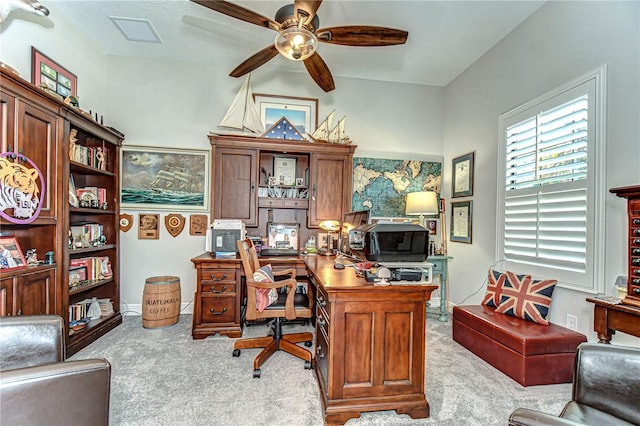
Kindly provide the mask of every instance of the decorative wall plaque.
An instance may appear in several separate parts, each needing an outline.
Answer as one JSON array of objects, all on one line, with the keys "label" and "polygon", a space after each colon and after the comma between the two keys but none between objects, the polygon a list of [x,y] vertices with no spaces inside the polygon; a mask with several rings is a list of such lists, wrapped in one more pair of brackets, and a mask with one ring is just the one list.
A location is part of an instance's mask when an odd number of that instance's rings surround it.
[{"label": "decorative wall plaque", "polygon": [[183,230],[186,222],[186,218],[179,214],[170,214],[165,216],[164,220],[165,222],[165,226],[170,235],[177,237]]},{"label": "decorative wall plaque", "polygon": [[131,229],[131,228],[133,224],[133,215],[127,214],[120,214],[119,219],[120,230],[123,232],[126,232]]},{"label": "decorative wall plaque", "polygon": [[192,214],[190,217],[190,235],[205,235],[207,228],[207,215],[203,215]]},{"label": "decorative wall plaque", "polygon": [[24,224],[33,222],[39,215],[45,199],[44,194],[45,184],[42,174],[34,162],[22,154],[14,152],[0,153],[0,216],[13,223]]}]

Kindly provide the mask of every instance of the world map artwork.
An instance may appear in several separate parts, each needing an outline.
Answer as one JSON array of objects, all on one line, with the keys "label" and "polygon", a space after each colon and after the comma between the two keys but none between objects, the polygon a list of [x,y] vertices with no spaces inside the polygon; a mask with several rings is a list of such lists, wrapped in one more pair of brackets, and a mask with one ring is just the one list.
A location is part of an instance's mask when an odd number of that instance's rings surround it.
[{"label": "world map artwork", "polygon": [[438,162],[384,159],[355,157],[353,167],[353,183],[352,210],[357,211],[370,209],[372,217],[405,217],[405,202],[407,193],[419,191],[434,191],[440,194],[441,190],[441,174],[442,164]]}]

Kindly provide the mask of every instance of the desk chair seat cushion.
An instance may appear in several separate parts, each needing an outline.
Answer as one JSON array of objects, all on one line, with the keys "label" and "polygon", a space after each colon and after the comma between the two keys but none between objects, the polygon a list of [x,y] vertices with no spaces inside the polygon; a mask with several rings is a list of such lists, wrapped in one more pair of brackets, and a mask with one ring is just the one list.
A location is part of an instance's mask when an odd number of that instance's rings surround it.
[{"label": "desk chair seat cushion", "polygon": [[[278,300],[278,291],[274,288],[270,289],[266,288],[256,288],[256,298],[257,310],[262,313],[266,308],[274,303]],[[268,264],[255,271],[253,275],[253,281],[264,283],[273,283],[275,280],[271,265]]]},{"label": "desk chair seat cushion", "polygon": [[[294,298],[294,307],[300,309],[308,308],[310,303],[309,298],[307,294],[303,293],[296,292]],[[277,292],[278,296],[276,302],[272,303],[266,308],[267,310],[284,309],[286,301],[287,296],[287,292]]]}]

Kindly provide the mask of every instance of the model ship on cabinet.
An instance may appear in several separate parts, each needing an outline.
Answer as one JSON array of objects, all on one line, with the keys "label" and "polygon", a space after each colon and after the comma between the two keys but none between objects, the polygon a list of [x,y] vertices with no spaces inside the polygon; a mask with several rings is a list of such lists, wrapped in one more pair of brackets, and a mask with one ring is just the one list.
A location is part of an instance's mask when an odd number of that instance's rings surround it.
[{"label": "model ship on cabinet", "polygon": [[309,135],[312,141],[317,142],[322,142],[336,144],[351,144],[351,141],[345,133],[345,127],[346,117],[342,117],[338,122],[335,127],[331,127],[335,110],[333,110],[317,128],[313,133]]},{"label": "model ship on cabinet", "polygon": [[265,131],[265,127],[260,118],[260,115],[254,100],[252,91],[250,86],[251,74],[247,78],[244,82],[218,127],[218,130],[209,132],[213,134],[226,134],[257,137],[262,135]]}]

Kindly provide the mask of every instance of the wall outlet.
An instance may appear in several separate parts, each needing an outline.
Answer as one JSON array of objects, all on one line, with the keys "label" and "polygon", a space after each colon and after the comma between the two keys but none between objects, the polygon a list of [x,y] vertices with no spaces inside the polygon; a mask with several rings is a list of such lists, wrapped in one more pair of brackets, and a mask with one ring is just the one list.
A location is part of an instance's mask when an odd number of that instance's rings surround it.
[{"label": "wall outlet", "polygon": [[566,314],[566,327],[572,330],[577,331],[577,324],[578,320],[576,316],[570,314]]}]

